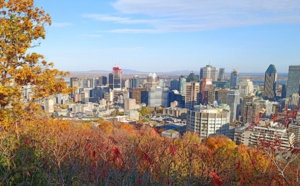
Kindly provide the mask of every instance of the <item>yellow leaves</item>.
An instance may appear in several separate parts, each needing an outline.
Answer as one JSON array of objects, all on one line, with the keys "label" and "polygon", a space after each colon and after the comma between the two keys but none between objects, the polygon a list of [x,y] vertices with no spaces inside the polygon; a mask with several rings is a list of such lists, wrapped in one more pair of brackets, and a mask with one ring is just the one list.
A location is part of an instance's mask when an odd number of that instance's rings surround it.
[{"label": "yellow leaves", "polygon": [[[51,23],[51,17],[42,9],[34,6],[34,0],[0,0],[0,52],[1,60],[0,68],[2,75],[0,82],[1,87],[0,103],[3,108],[0,112],[5,113],[5,117],[9,117],[17,120],[18,117],[24,116],[29,110],[34,111],[38,110],[40,106],[34,106],[32,102],[35,99],[40,99],[60,92],[67,93],[69,90],[62,79],[65,73],[55,69],[53,69],[54,63],[43,60],[44,56],[36,53],[27,54],[27,49],[34,45],[38,39],[45,38],[45,30],[44,26]],[[23,87],[27,87],[30,93],[28,97],[28,92],[24,93]],[[1,114],[0,119],[5,119]],[[22,96],[26,94],[26,97]]]},{"label": "yellow leaves", "polygon": [[234,149],[236,146],[235,142],[234,142],[230,139],[224,136],[217,136],[215,137],[210,137],[206,140],[206,144],[210,149],[215,150],[220,149],[218,148],[229,149]]}]

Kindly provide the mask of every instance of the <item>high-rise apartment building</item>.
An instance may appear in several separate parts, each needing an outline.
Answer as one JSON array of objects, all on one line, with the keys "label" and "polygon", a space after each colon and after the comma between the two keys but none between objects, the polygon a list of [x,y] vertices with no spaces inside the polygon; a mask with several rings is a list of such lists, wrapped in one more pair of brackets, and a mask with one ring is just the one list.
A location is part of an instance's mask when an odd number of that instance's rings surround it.
[{"label": "high-rise apartment building", "polygon": [[272,63],[268,68],[265,73],[264,91],[264,95],[263,93],[265,99],[274,100],[276,96],[276,87],[277,75],[277,71],[274,65]]},{"label": "high-rise apartment building", "polygon": [[220,108],[214,108],[207,106],[195,106],[195,110],[188,110],[187,117],[187,131],[195,132],[195,133],[199,134],[201,139],[204,139],[210,136],[212,136],[218,134],[228,135],[229,131],[229,127],[230,111],[226,109]]},{"label": "high-rise apartment building", "polygon": [[212,79],[212,81],[217,81],[218,79],[219,74],[219,70],[215,67],[213,67],[210,65],[206,65],[206,66],[200,69],[200,80],[207,78]]},{"label": "high-rise apartment building", "polygon": [[243,118],[243,122],[246,123],[255,123],[259,122],[259,115],[260,107],[259,103],[249,103],[249,102],[244,105],[244,109],[243,111],[244,113]]},{"label": "high-rise apartment building", "polygon": [[238,88],[239,80],[239,75],[238,71],[234,69],[231,73],[230,78],[230,88],[232,89],[236,89]]},{"label": "high-rise apartment building", "polygon": [[300,65],[292,65],[290,66],[289,67],[288,77],[287,88],[287,92],[286,96],[289,97],[293,94],[299,92],[300,76]]},{"label": "high-rise apartment building", "polygon": [[193,109],[194,105],[197,105],[198,95],[200,91],[200,83],[198,82],[186,82],[186,89],[185,104],[185,108],[192,109]]}]

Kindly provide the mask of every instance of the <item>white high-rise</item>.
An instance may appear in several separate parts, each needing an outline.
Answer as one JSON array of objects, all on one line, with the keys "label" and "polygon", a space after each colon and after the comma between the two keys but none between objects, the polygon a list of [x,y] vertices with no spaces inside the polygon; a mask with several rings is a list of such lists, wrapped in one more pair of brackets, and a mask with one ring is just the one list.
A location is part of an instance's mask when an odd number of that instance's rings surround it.
[{"label": "white high-rise", "polygon": [[212,81],[217,81],[218,79],[219,73],[219,69],[215,68],[217,67],[213,67],[210,65],[206,65],[206,66],[200,69],[200,80],[207,78],[212,79]]},{"label": "white high-rise", "polygon": [[230,113],[229,109],[211,107],[207,106],[195,106],[195,110],[188,110],[187,117],[187,131],[195,132],[195,133],[199,134],[201,139],[204,139],[210,136],[212,136],[218,134],[228,135],[229,133],[229,127]]}]

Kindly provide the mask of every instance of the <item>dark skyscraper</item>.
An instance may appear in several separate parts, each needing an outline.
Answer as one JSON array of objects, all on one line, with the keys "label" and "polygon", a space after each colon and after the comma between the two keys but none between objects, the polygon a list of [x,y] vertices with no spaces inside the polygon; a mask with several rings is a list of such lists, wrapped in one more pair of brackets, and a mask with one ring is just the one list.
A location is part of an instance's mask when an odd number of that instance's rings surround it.
[{"label": "dark skyscraper", "polygon": [[299,91],[300,77],[300,65],[292,65],[294,66],[289,66],[288,78],[287,87],[287,95],[285,96],[290,97],[292,94],[300,92]]},{"label": "dark skyscraper", "polygon": [[225,77],[225,68],[220,68],[219,70],[218,81],[224,81]]},{"label": "dark skyscraper", "polygon": [[277,71],[274,65],[272,63],[268,68],[265,73],[264,91],[264,98],[267,99],[274,100],[276,96],[276,87],[277,75]]},{"label": "dark skyscraper", "polygon": [[102,76],[100,81],[100,85],[106,85],[107,83],[107,77],[106,76]]},{"label": "dark skyscraper", "polygon": [[109,73],[109,79],[108,77],[109,81],[109,88],[112,89],[113,89],[113,74],[111,73]]},{"label": "dark skyscraper", "polygon": [[281,98],[286,98],[286,86],[284,83],[282,86],[281,94]]},{"label": "dark skyscraper", "polygon": [[234,69],[231,73],[230,80],[230,88],[233,89],[237,89],[238,88],[239,78],[238,71]]},{"label": "dark skyscraper", "polygon": [[171,81],[170,82],[170,90],[179,90],[179,81],[175,79]]}]

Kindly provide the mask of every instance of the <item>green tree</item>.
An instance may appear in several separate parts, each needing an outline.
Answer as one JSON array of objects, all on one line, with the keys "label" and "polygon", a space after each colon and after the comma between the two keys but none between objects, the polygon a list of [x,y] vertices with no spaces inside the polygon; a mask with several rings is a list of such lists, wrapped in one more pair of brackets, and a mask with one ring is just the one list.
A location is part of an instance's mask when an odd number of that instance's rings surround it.
[{"label": "green tree", "polygon": [[141,117],[142,116],[150,116],[150,115],[153,111],[151,108],[144,106],[142,108],[138,109],[138,111]]},{"label": "green tree", "polygon": [[[34,6],[34,0],[0,0],[0,79],[0,122],[5,125],[7,125],[27,115],[31,117],[34,112],[39,109],[39,105],[35,104],[36,101],[57,93],[67,93],[69,90],[62,78],[68,74],[53,68],[53,62],[47,62],[41,54],[34,53],[29,53],[28,49],[39,45],[40,40],[45,38],[45,27],[51,24],[50,16],[43,10]],[[23,89],[27,86],[30,87],[32,93],[30,99],[24,97],[22,93]]]}]

